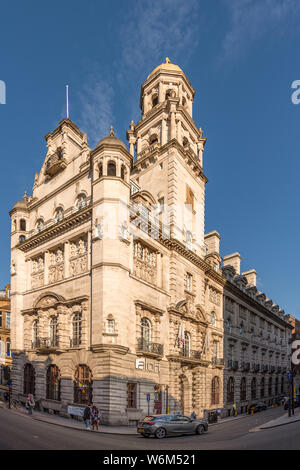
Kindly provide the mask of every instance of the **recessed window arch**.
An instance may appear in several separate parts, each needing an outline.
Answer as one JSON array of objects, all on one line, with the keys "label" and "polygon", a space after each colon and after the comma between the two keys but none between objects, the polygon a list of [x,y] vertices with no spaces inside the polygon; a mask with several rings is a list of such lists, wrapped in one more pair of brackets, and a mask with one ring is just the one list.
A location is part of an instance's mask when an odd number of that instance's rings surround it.
[{"label": "recessed window arch", "polygon": [[152,145],[156,143],[158,143],[158,138],[157,134],[152,134],[149,139],[149,144]]},{"label": "recessed window arch", "polygon": [[72,318],[71,333],[71,347],[75,347],[80,345],[82,341],[82,314],[79,312],[75,312]]},{"label": "recessed window arch", "polygon": [[54,316],[50,318],[49,327],[49,337],[51,346],[56,346],[57,344],[57,317],[54,317]]},{"label": "recessed window arch", "polygon": [[156,93],[152,95],[152,107],[155,107],[158,103],[158,97],[157,93]]},{"label": "recessed window arch", "polygon": [[189,145],[189,141],[188,141],[187,137],[183,137],[183,141],[181,142],[183,142],[183,146],[186,147]]},{"label": "recessed window arch", "polygon": [[227,384],[227,403],[233,403],[234,401],[234,379],[233,377],[229,377]]},{"label": "recessed window arch", "polygon": [[182,106],[186,108],[187,104],[187,101],[185,97],[182,97]]},{"label": "recessed window arch", "polygon": [[183,355],[186,357],[190,357],[191,351],[191,336],[189,332],[185,332],[184,335],[183,351]]},{"label": "recessed window arch", "polygon": [[60,401],[61,378],[61,374],[59,368],[54,364],[48,366],[46,376],[46,398],[49,399],[53,400]]},{"label": "recessed window arch", "polygon": [[112,160],[111,159],[108,163],[107,168],[107,176],[116,176],[116,163]]},{"label": "recessed window arch", "polygon": [[147,343],[151,342],[152,331],[151,330],[152,328],[151,323],[149,319],[145,317],[144,316],[141,320],[141,337],[143,342]]},{"label": "recessed window arch", "polygon": [[58,207],[55,212],[55,217],[54,217],[56,222],[58,222],[62,220],[63,220],[64,216],[64,211],[62,207]]},{"label": "recessed window arch", "polygon": [[25,363],[23,375],[24,383],[23,391],[25,395],[28,395],[29,393],[33,395],[35,394],[35,370],[33,365],[29,363],[27,363],[26,365]]},{"label": "recessed window arch", "polygon": [[242,377],[240,385],[240,399],[241,401],[245,401],[246,399],[246,377]]},{"label": "recessed window arch", "polygon": [[211,392],[211,403],[212,405],[216,405],[219,404],[220,400],[220,380],[218,376],[216,376],[212,379]]},{"label": "recessed window arch", "polygon": [[99,178],[103,176],[103,165],[101,161],[98,165],[98,174]]},{"label": "recessed window arch", "polygon": [[85,404],[92,403],[93,387],[93,382],[92,373],[89,367],[85,364],[81,364],[76,367],[74,378],[74,402],[80,404]]},{"label": "recessed window arch", "polygon": [[87,204],[87,199],[85,194],[84,193],[80,193],[82,194],[79,194],[76,200],[76,201],[75,205],[78,210],[84,208]]},{"label": "recessed window arch", "polygon": [[20,219],[20,230],[22,231],[26,231],[26,220],[24,219]]},{"label": "recessed window arch", "polygon": [[251,382],[251,399],[256,399],[256,386],[257,388],[256,382],[256,378],[254,377]]}]

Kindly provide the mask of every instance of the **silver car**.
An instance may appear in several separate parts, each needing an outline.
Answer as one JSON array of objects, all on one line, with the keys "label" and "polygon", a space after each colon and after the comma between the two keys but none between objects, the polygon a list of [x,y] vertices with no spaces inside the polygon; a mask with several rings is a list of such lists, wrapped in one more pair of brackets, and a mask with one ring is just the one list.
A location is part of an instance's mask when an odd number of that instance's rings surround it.
[{"label": "silver car", "polygon": [[137,432],[141,434],[144,437],[149,437],[153,434],[156,438],[161,439],[169,435],[197,434],[201,435],[208,430],[208,424],[206,420],[200,419],[194,419],[181,415],[156,415],[146,416],[144,420],[138,423]]}]

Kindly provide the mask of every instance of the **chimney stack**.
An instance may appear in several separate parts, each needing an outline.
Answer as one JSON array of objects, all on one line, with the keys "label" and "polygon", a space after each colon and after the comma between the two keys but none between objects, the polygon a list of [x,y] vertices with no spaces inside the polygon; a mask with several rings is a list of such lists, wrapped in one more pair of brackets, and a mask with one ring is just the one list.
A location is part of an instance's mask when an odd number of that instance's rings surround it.
[{"label": "chimney stack", "polygon": [[241,257],[239,253],[237,252],[234,253],[223,257],[223,265],[226,266],[230,265],[235,269],[236,275],[240,275],[240,269]]},{"label": "chimney stack", "polygon": [[205,244],[207,248],[207,255],[215,253],[219,254],[219,250],[220,238],[221,238],[218,232],[217,231],[213,231],[204,235]]},{"label": "chimney stack", "polygon": [[249,285],[256,286],[256,283],[257,273],[255,269],[253,269],[242,273],[243,276],[245,276]]}]

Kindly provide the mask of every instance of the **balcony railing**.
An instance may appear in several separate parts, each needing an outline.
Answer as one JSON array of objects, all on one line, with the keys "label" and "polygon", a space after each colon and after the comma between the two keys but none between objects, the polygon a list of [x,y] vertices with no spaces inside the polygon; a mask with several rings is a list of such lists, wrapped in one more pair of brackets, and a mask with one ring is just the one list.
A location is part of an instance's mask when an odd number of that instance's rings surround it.
[{"label": "balcony railing", "polygon": [[250,370],[250,363],[248,362],[242,362],[242,371],[246,372]]},{"label": "balcony railing", "polygon": [[262,373],[264,373],[268,372],[269,367],[267,366],[269,365],[265,365],[263,364],[261,368]]},{"label": "balcony railing", "polygon": [[260,368],[260,364],[253,363],[252,366],[252,371],[255,372],[259,372]]},{"label": "balcony railing", "polygon": [[271,373],[275,372],[275,366],[271,365],[269,369],[270,370],[270,374]]},{"label": "balcony railing", "polygon": [[75,338],[70,338],[70,346],[71,348],[78,347],[81,345],[81,338],[79,337],[73,337]]},{"label": "balcony railing", "polygon": [[32,348],[35,349],[49,349],[54,348],[58,346],[59,342],[57,337],[51,337],[49,338],[37,338],[36,340],[32,341]]},{"label": "balcony railing", "polygon": [[187,350],[184,349],[179,352],[179,355],[182,357],[194,359],[201,359],[201,351]]},{"label": "balcony railing", "polygon": [[238,361],[228,360],[228,368],[234,370],[238,370]]},{"label": "balcony railing", "polygon": [[138,350],[154,354],[163,355],[163,345],[158,343],[155,343],[147,341],[143,338],[139,338],[138,341]]}]

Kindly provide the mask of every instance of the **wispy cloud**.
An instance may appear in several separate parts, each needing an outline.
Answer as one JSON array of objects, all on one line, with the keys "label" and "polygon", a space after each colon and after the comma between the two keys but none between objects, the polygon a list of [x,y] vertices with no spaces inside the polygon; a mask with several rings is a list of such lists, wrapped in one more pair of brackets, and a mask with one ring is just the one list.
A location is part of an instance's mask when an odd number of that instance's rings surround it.
[{"label": "wispy cloud", "polygon": [[300,4],[299,0],[223,0],[229,10],[230,18],[230,28],[223,40],[221,60],[232,59],[236,58],[248,47],[272,31],[283,33],[288,29],[290,24],[300,12]]},{"label": "wispy cloud", "polygon": [[89,77],[81,92],[79,94],[79,98],[81,105],[81,117],[79,122],[80,128],[88,134],[89,146],[95,146],[101,138],[108,135],[110,126],[114,120],[113,106],[114,92],[110,84],[103,79],[93,77]]},{"label": "wispy cloud", "polygon": [[178,58],[182,53],[185,60],[195,50],[199,36],[199,24],[196,20],[199,12],[199,0],[190,0],[186,2],[179,0],[145,0],[141,2],[136,2],[130,12],[130,16],[121,29],[122,47],[122,60],[127,68],[133,70],[142,69],[144,73],[159,62],[157,61],[170,55],[171,60],[174,55]]}]

